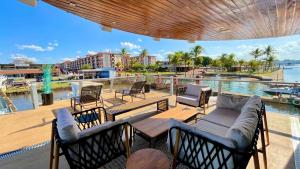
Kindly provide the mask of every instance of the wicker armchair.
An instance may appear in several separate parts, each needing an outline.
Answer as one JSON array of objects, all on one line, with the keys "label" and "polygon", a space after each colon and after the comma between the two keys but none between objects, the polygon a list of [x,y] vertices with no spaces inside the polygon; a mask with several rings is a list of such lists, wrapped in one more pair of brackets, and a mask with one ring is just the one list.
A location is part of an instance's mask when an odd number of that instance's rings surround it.
[{"label": "wicker armchair", "polygon": [[[95,108],[73,114],[75,120],[78,127],[81,131],[79,135],[79,139],[75,141],[69,142],[62,140],[58,131],[57,119],[53,120],[52,125],[51,153],[50,156],[50,169],[54,166],[54,168],[58,168],[59,155],[64,155],[71,169],[95,169],[100,167],[121,156],[129,157],[130,153],[130,142],[132,134],[131,130],[131,126],[129,123],[121,121],[117,122],[108,122],[102,123],[105,121],[102,117],[106,115],[105,109],[101,107]],[[96,126],[96,132],[89,132],[95,129]],[[61,149],[63,153],[59,153],[59,149]],[[99,130],[100,127],[103,127],[103,129]]]},{"label": "wicker armchair", "polygon": [[262,115],[261,111],[257,111],[259,119],[256,128],[254,136],[251,143],[246,150],[240,150],[233,148],[232,144],[225,139],[219,138],[215,139],[215,136],[210,134],[211,133],[204,132],[200,134],[192,130],[186,129],[176,126],[170,128],[169,133],[169,148],[174,157],[173,162],[172,168],[175,169],[178,164],[180,163],[194,169],[199,168],[232,168],[237,169],[242,168],[246,168],[252,155],[254,158],[254,162],[255,168],[259,168],[259,165],[257,143],[260,132],[263,132]]},{"label": "wicker armchair", "polygon": [[146,81],[137,81],[139,82],[135,82],[130,89],[124,89],[116,90],[115,93],[115,98],[117,97],[117,93],[122,94],[122,102],[124,98],[124,96],[131,96],[131,101],[133,101],[133,97],[134,97],[138,96],[136,95],[142,93],[144,96],[145,99],[145,94],[143,90],[144,87],[146,83]]},{"label": "wicker armchair", "polygon": [[71,100],[71,106],[75,111],[77,106],[80,106],[80,111],[82,111],[84,106],[91,104],[95,104],[96,108],[98,105],[98,103],[102,103],[103,105],[103,100],[101,96],[102,87],[103,87],[102,85],[94,86],[95,85],[92,85],[88,86],[82,87],[80,96],[76,97],[72,97]]}]

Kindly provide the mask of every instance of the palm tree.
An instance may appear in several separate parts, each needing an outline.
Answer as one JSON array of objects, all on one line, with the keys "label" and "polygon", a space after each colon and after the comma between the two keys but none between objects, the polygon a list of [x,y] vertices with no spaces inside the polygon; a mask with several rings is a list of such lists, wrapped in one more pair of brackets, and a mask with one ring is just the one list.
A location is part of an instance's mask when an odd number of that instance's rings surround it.
[{"label": "palm tree", "polygon": [[190,54],[191,53],[185,52],[183,53],[182,51],[181,58],[184,63],[185,69],[185,76],[186,78],[187,66],[190,62],[191,62],[192,58]]},{"label": "palm tree", "polygon": [[276,59],[277,58],[273,55],[270,55],[270,56],[266,58],[266,60],[268,67],[266,68],[270,69],[271,67],[271,71],[272,70],[274,62]]},{"label": "palm tree", "polygon": [[140,56],[143,56],[144,57],[148,55],[148,53],[147,49],[143,49],[140,54]]},{"label": "palm tree", "polygon": [[[201,55],[203,51],[204,50],[202,46],[198,45],[195,46],[195,47],[191,49],[191,55],[193,62],[193,77],[194,75],[194,66],[196,65],[195,62],[196,62],[198,63],[199,66],[201,63],[199,64],[199,62],[197,62],[197,61],[201,61],[202,61],[202,57]],[[198,60],[196,61],[196,58]]]},{"label": "palm tree", "polygon": [[128,53],[126,49],[127,48],[122,48],[121,50],[122,60],[121,58],[123,66],[127,68],[126,69],[128,68],[128,62],[127,64],[128,60],[127,62],[126,57],[128,54]]},{"label": "palm tree", "polygon": [[242,73],[242,67],[245,63],[245,60],[241,59],[239,60],[238,61],[238,62],[240,66],[240,70]]},{"label": "palm tree", "polygon": [[263,55],[263,51],[261,49],[257,48],[255,49],[254,50],[250,52],[250,56],[251,55],[254,57],[255,61],[258,57]]},{"label": "palm tree", "polygon": [[173,53],[175,54],[170,54],[168,55],[169,63],[170,63],[174,66],[175,70],[175,74],[177,75],[177,67],[180,63],[181,61],[181,57],[182,55],[178,52]]},{"label": "palm tree", "polygon": [[270,45],[269,45],[265,48],[264,53],[266,56],[266,60],[265,58],[267,65],[267,69],[273,68],[272,67],[272,65],[275,60],[275,49]]}]

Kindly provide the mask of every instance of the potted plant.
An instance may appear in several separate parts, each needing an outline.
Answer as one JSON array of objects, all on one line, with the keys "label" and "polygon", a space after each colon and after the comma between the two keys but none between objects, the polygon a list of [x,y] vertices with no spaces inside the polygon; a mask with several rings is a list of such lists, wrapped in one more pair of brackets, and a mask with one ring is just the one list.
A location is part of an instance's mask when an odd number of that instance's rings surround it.
[{"label": "potted plant", "polygon": [[42,96],[42,105],[49,105],[53,104],[53,96],[51,83],[52,79],[52,66],[50,65],[44,65],[43,68],[43,86],[42,93],[43,91]]}]

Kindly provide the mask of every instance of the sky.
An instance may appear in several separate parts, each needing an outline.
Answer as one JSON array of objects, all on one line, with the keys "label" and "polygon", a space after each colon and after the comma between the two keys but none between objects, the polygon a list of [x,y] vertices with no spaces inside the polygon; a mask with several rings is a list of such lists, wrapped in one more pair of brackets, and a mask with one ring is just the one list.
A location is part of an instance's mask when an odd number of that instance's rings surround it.
[{"label": "sky", "polygon": [[218,57],[223,53],[235,53],[238,59],[251,59],[249,52],[257,47],[263,48],[268,45],[272,45],[275,49],[278,60],[289,59],[300,59],[300,36],[296,35],[292,36],[275,38],[248,40],[212,41],[198,41],[195,43],[189,43],[184,40],[178,40],[162,39],[159,41],[155,41],[150,37],[130,33],[113,29],[112,32],[108,32],[102,31],[100,25],[52,6],[42,1],[38,1],[38,6],[32,7],[24,4],[17,0],[0,1],[0,63],[11,63],[14,58],[26,58],[32,60],[37,63],[57,63],[66,60],[73,59],[97,52],[119,52],[121,48],[127,48],[128,52],[134,55],[138,55],[142,49],[147,49],[150,55],[155,55],[160,60],[166,60],[168,54],[178,50],[189,51],[194,45],[200,45],[204,47],[204,55],[214,58]]}]

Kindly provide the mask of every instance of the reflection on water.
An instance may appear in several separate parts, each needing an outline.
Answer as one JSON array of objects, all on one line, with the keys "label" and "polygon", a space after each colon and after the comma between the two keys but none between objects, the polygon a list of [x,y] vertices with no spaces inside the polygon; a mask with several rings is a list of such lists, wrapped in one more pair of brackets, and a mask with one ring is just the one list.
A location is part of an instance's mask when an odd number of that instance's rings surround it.
[{"label": "reflection on water", "polygon": [[[25,93],[27,94],[13,94],[9,95],[9,96],[16,107],[18,112],[19,111],[33,109],[33,105],[31,95],[30,93]],[[57,90],[53,91],[53,94],[54,100],[58,100],[69,99],[72,95],[72,93],[70,89],[65,89],[61,90]],[[38,93],[39,101],[40,105],[42,103],[41,94],[42,93]]]}]

